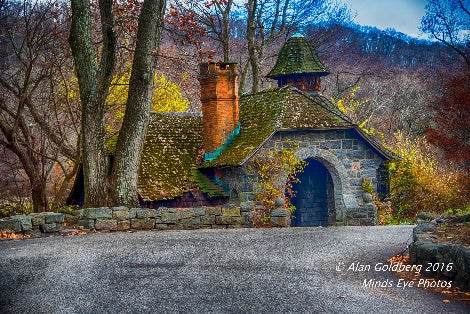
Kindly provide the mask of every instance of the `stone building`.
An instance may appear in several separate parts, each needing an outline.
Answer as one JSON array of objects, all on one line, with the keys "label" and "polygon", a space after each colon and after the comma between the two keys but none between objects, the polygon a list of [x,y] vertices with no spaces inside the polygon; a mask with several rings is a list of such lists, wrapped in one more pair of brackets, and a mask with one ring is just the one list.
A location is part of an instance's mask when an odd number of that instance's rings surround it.
[{"label": "stone building", "polygon": [[[329,70],[320,62],[314,49],[301,34],[297,34],[289,38],[281,50],[277,62],[267,77],[277,81],[278,87],[238,97],[237,65],[233,63],[217,63],[201,64],[200,71],[202,114],[180,113],[152,113],[140,166],[138,188],[142,206],[157,208],[161,206],[186,207],[234,203],[250,208],[255,199],[256,189],[256,174],[250,173],[248,165],[254,156],[262,156],[289,143],[296,143],[295,154],[309,163],[300,175],[300,182],[294,186],[296,196],[293,202],[297,209],[292,224],[296,226],[361,225],[372,225],[377,223],[376,207],[363,202],[362,178],[373,183],[376,192],[385,192],[387,187],[382,178],[384,162],[396,157],[366,134],[321,93],[321,77],[329,74]],[[79,175],[68,203],[80,203],[83,193]]]}]

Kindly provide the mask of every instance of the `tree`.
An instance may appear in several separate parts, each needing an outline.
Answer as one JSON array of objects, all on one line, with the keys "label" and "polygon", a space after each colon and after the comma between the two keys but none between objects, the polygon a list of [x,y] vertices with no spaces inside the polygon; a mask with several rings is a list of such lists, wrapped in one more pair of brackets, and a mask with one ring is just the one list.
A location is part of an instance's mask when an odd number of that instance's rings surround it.
[{"label": "tree", "polygon": [[452,49],[462,57],[468,67],[470,68],[470,46],[469,42],[470,38],[470,7],[468,2],[463,0],[430,0],[426,6],[426,13],[421,22],[421,29],[424,33],[428,33],[431,38],[439,41]]},{"label": "tree", "polygon": [[447,159],[466,169],[470,173],[470,85],[469,74],[462,73],[451,77],[446,80],[442,97],[436,101],[429,104],[430,108],[434,114],[432,118],[432,124],[426,131],[429,141],[443,150]]},{"label": "tree", "polygon": [[0,57],[0,132],[0,143],[16,155],[29,180],[34,211],[44,211],[48,209],[47,182],[56,163],[60,163],[67,179],[63,181],[65,188],[72,175],[68,162],[74,163],[78,158],[78,152],[70,141],[78,137],[73,128],[73,111],[69,106],[60,106],[56,93],[62,68],[66,69],[68,59],[61,43],[62,27],[58,12],[59,4],[54,1],[38,1],[33,3],[23,2],[10,2],[1,4],[1,29],[0,44],[3,48]]},{"label": "tree", "polygon": [[187,1],[175,0],[171,7],[170,13],[167,22],[171,25],[175,26],[175,31],[179,31],[182,37],[189,41],[198,41],[199,45],[199,39],[195,39],[194,35],[199,32],[202,35],[206,36],[211,39],[222,44],[223,56],[224,62],[230,62],[230,42],[231,38],[230,34],[231,16],[233,5],[233,0],[209,0]]},{"label": "tree", "polygon": [[295,29],[301,30],[305,26],[314,21],[318,23],[322,21],[335,20],[346,21],[350,19],[348,10],[341,6],[328,0],[249,0],[246,5],[247,11],[247,36],[249,59],[253,79],[251,92],[258,92],[261,88],[261,82],[263,65],[266,58],[266,52],[267,48],[280,38],[288,36]]},{"label": "tree", "polygon": [[109,164],[105,141],[106,130],[104,117],[105,103],[115,68],[117,43],[112,0],[100,0],[99,4],[101,24],[102,46],[99,66],[95,61],[95,52],[93,48],[91,13],[89,0],[72,0],[72,22],[69,40],[74,58],[82,106],[82,157],[85,181],[85,197],[84,206],[99,206],[111,203],[132,206],[138,205],[137,190],[137,174],[143,142],[147,126],[158,50],[161,38],[166,0],[144,0],[138,22],[135,48],[124,120],[120,131],[112,169],[109,176]]}]

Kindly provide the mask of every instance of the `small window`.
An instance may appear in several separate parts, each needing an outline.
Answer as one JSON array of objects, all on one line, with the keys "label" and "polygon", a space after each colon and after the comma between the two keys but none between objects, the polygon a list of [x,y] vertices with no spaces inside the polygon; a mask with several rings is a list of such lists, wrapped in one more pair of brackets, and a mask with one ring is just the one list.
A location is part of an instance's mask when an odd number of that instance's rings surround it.
[{"label": "small window", "polygon": [[377,170],[377,193],[380,200],[383,200],[390,197],[390,175],[388,170],[385,164],[383,162]]}]

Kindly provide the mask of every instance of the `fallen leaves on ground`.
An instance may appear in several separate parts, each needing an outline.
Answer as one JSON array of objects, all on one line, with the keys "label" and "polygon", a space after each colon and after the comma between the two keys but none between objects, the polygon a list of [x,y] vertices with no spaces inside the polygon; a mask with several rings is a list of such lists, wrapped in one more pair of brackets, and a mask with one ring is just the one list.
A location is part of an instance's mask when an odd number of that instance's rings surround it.
[{"label": "fallen leaves on ground", "polygon": [[3,231],[0,231],[0,239],[19,239],[32,238],[32,235],[30,234],[21,234],[11,233]]}]

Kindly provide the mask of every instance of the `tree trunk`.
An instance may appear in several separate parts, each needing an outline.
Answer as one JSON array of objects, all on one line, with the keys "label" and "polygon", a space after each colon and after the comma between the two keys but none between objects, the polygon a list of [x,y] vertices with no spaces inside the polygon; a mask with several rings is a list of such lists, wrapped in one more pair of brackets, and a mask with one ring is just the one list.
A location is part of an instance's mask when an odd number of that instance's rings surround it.
[{"label": "tree trunk", "polygon": [[256,51],[256,23],[255,18],[257,7],[257,0],[248,0],[248,5],[247,34],[248,48],[250,64],[251,66],[253,79],[252,86],[252,92],[258,92],[260,88],[260,71],[258,59],[258,55]]},{"label": "tree trunk", "polygon": [[96,65],[92,36],[91,13],[89,0],[72,0],[72,20],[69,41],[72,49],[79,86],[82,109],[81,125],[82,143],[82,158],[84,173],[85,198],[84,203],[85,207],[107,206],[107,182],[109,170],[108,154],[105,143],[106,136],[104,110],[104,104],[114,69],[116,40],[113,29],[114,25],[112,9],[112,0],[100,0],[100,10],[103,38],[103,45],[99,70]]},{"label": "tree trunk", "polygon": [[117,205],[138,206],[137,185],[139,164],[150,113],[150,105],[154,81],[154,76],[156,68],[157,54],[162,35],[164,13],[166,5],[165,0],[145,0],[143,4],[139,18],[136,46],[130,80],[128,97],[124,119],[119,135],[110,183],[113,195],[113,203]]},{"label": "tree trunk", "polygon": [[223,38],[222,42],[223,46],[224,62],[230,62],[230,13],[233,2],[233,0],[229,0],[228,2],[227,0],[226,8],[222,12],[223,24],[222,22],[223,30]]},{"label": "tree trunk", "polygon": [[245,92],[246,78],[249,66],[250,66],[250,64],[249,60],[247,61],[246,61],[245,65],[242,70],[240,74],[239,87],[239,89],[238,94],[241,95]]},{"label": "tree trunk", "polygon": [[29,177],[30,181],[32,194],[32,199],[34,212],[44,212],[48,210],[48,201],[46,193],[46,182],[40,178],[33,178]]}]

